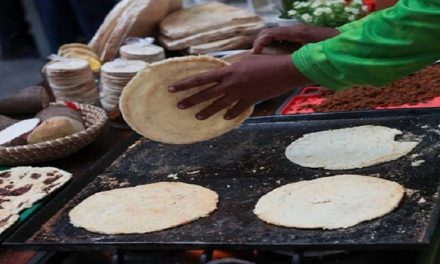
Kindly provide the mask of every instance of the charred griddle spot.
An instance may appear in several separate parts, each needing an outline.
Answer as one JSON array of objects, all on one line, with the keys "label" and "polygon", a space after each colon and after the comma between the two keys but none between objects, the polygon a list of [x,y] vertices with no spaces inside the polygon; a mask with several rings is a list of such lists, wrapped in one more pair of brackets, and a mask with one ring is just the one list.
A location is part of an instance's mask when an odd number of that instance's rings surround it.
[{"label": "charred griddle spot", "polygon": [[32,173],[30,177],[33,179],[39,179],[42,175],[39,173]]},{"label": "charred griddle spot", "polygon": [[1,227],[5,226],[12,215],[9,215],[9,216],[1,220],[0,221],[0,227]]},{"label": "charred griddle spot", "polygon": [[31,184],[27,184],[27,185],[17,188],[11,191],[10,191],[8,195],[11,196],[18,196],[22,195],[27,192],[31,189],[33,185]]},{"label": "charred griddle spot", "polygon": [[48,172],[47,174],[47,178],[48,177],[54,176],[57,172],[55,171],[51,171],[53,172]]},{"label": "charred griddle spot", "polygon": [[1,172],[0,174],[0,178],[9,178],[11,176],[11,172],[9,171],[5,171],[7,172]]},{"label": "charred griddle spot", "polygon": [[50,184],[52,185],[48,185],[41,190],[45,192],[45,193],[49,193],[49,192],[53,187],[57,185],[58,184]]},{"label": "charred griddle spot", "polygon": [[7,202],[11,200],[9,199],[1,198],[0,196],[0,204],[4,202]]},{"label": "charred griddle spot", "polygon": [[4,199],[0,197],[0,209],[4,209],[3,205],[2,207],[1,205],[3,202],[7,202],[11,200],[7,199]]},{"label": "charred griddle spot", "polygon": [[52,177],[48,178],[47,178],[42,182],[46,185],[47,185],[51,184],[60,178],[61,178],[62,175],[58,174]]}]

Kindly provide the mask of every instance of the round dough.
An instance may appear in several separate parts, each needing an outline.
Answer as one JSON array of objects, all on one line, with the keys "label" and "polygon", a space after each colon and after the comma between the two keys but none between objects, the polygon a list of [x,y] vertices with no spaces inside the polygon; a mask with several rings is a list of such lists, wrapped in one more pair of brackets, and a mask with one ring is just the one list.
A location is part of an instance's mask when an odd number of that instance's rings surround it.
[{"label": "round dough", "polygon": [[266,222],[276,225],[288,227],[305,228],[314,228],[333,229],[350,227],[365,221],[380,217],[390,212],[397,207],[404,194],[404,188],[397,183],[382,179],[368,176],[354,175],[336,175],[338,176],[326,177],[308,181],[303,181],[285,185],[276,189],[261,197],[255,207],[254,212],[259,218]]},{"label": "round dough", "polygon": [[187,78],[211,70],[220,69],[228,64],[220,60],[205,56],[187,56],[189,57],[174,58],[151,64],[147,69],[137,74],[124,89],[120,101],[120,107],[124,118],[130,127],[143,136],[156,141],[173,144],[188,144],[208,140],[224,134],[240,124],[252,113],[253,107],[249,109],[233,120],[227,120],[223,119],[226,110],[221,111],[208,119],[201,121],[195,118],[196,113],[210,105],[215,99],[200,104],[188,109],[180,110],[176,106],[179,101],[205,88],[201,87],[175,93],[169,93],[167,89],[170,85]]},{"label": "round dough", "polygon": [[96,193],[83,201],[70,211],[69,215],[71,223],[75,226],[84,228],[88,231],[105,234],[132,234],[154,232],[185,224],[207,216],[216,209],[218,200],[218,195],[214,192],[206,188],[196,185],[176,182],[158,182],[160,183],[147,184],[134,187],[118,189]]},{"label": "round dough", "polygon": [[286,157],[292,162],[305,167],[316,168],[323,168],[331,170],[340,170],[366,167],[398,159],[412,151],[417,146],[418,142],[403,142],[395,141],[395,136],[403,133],[399,130],[380,126],[365,125],[356,127],[324,131],[307,134],[296,140],[289,145],[285,152]]}]

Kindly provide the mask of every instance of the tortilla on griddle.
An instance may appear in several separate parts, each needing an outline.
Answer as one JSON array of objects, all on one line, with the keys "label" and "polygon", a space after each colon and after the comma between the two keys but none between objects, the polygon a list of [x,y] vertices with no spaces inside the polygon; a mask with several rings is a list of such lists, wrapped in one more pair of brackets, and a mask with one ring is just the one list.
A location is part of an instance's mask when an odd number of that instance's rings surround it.
[{"label": "tortilla on griddle", "polygon": [[406,155],[410,152],[417,146],[418,142],[406,142],[396,141],[395,136],[403,134],[400,130],[379,126],[366,125],[362,126],[324,131],[307,134],[291,143],[286,149],[285,154],[288,159],[293,162],[304,167],[321,168],[332,170],[341,170],[367,167],[374,165],[394,160]]},{"label": "tortilla on griddle", "polygon": [[268,223],[280,226],[311,229],[314,228],[331,229],[346,228],[356,225],[362,222],[370,220],[386,215],[396,208],[402,199],[405,191],[404,187],[397,183],[383,179],[368,176],[354,175],[336,175],[338,176],[324,177],[309,181],[302,181],[285,185],[276,189],[261,197],[255,207],[254,212],[260,219]]},{"label": "tortilla on griddle", "polygon": [[163,230],[185,224],[207,216],[217,208],[218,197],[217,193],[201,186],[176,182],[158,182],[160,183],[147,184],[134,187],[124,188],[101,192],[94,194],[83,201],[69,212],[70,221],[74,226],[84,228],[88,231],[105,234],[134,234],[145,233]]}]

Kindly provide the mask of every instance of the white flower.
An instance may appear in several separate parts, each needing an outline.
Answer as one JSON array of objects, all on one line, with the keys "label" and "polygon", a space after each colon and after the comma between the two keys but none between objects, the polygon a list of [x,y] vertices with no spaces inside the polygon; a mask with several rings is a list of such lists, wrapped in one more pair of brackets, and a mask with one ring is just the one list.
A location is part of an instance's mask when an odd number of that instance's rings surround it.
[{"label": "white flower", "polygon": [[357,15],[361,12],[356,8],[350,7],[346,7],[345,10],[345,12],[350,13]]},{"label": "white flower", "polygon": [[317,8],[322,4],[318,2],[313,2],[315,3],[312,3],[311,7],[313,8]]},{"label": "white flower", "polygon": [[333,13],[333,10],[329,7],[324,7],[323,9],[322,7],[322,12],[325,13],[329,14]]},{"label": "white flower", "polygon": [[369,11],[368,6],[364,6],[366,5],[362,6],[362,11],[364,12],[368,12]]},{"label": "white flower", "polygon": [[345,4],[345,0],[327,0],[326,3],[330,5],[335,4]]},{"label": "white flower", "polygon": [[295,16],[297,13],[297,11],[295,10],[289,10],[288,13],[289,16]]},{"label": "white flower", "polygon": [[325,13],[327,14],[331,14],[332,13],[332,9],[328,7],[318,7],[320,8],[316,8],[313,13],[314,16],[319,16]]},{"label": "white flower", "polygon": [[313,15],[315,16],[319,16],[323,14],[322,8],[318,8],[314,10]]},{"label": "white flower", "polygon": [[307,2],[295,2],[294,4],[294,8],[297,9],[305,7],[307,7],[311,4]]},{"label": "white flower", "polygon": [[362,0],[353,0],[352,3],[353,4],[361,4],[362,6],[363,2]]},{"label": "white flower", "polygon": [[357,18],[353,15],[350,15],[348,18],[349,21],[353,21]]},{"label": "white flower", "polygon": [[301,18],[304,22],[308,23],[312,21],[312,16],[311,16],[308,14],[303,14],[301,17]]}]

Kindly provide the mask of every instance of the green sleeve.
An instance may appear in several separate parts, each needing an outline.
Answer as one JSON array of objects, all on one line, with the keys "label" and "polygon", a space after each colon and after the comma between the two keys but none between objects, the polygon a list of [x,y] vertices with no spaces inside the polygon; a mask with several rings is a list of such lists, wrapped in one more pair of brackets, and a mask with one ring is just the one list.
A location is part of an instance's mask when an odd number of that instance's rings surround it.
[{"label": "green sleeve", "polygon": [[373,17],[365,19],[361,27],[349,30],[333,38],[317,43],[308,44],[292,54],[293,62],[300,72],[316,83],[335,90],[340,90],[355,85],[366,85],[381,86],[416,71],[440,58],[440,0],[400,0],[396,6],[375,13]]},{"label": "green sleeve", "polygon": [[373,17],[376,13],[371,13],[371,14],[360,19],[352,22],[348,23],[336,28],[336,29],[342,33],[343,33],[350,30],[360,28],[365,22]]}]

